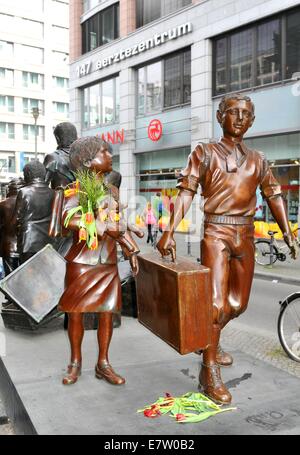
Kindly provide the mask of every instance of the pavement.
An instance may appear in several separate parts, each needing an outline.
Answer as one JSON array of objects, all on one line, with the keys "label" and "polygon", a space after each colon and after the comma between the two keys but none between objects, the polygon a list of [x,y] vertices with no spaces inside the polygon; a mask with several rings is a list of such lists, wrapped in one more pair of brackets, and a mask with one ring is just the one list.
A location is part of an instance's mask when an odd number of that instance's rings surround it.
[{"label": "pavement", "polygon": [[[201,357],[195,354],[181,356],[140,324],[136,319],[123,317],[121,327],[114,330],[110,351],[111,362],[115,369],[127,379],[124,387],[114,387],[94,377],[94,366],[97,354],[96,332],[92,330],[86,331],[83,343],[83,353],[84,359],[82,376],[75,385],[68,387],[62,385],[61,380],[69,359],[67,334],[63,329],[63,319],[57,319],[48,327],[35,332],[22,332],[5,329],[0,320],[0,333],[4,334],[6,342],[6,355],[0,359],[0,396],[2,400],[2,412],[0,407],[0,414],[10,417],[12,424],[6,421],[6,425],[0,425],[0,434],[55,434],[132,435],[190,436],[205,435],[259,435],[300,434],[300,397],[299,393],[300,364],[287,358],[277,340],[258,335],[254,328],[244,327],[238,319],[230,322],[222,333],[222,346],[231,352],[234,358],[233,367],[222,369],[222,378],[233,396],[232,406],[237,409],[213,417],[201,423],[185,425],[177,423],[166,415],[155,419],[148,419],[135,411],[155,401],[166,392],[179,396],[190,391],[197,391],[198,379]],[[255,276],[271,280],[287,280],[294,279],[300,282],[300,262],[274,264],[273,269],[256,267]],[[187,244],[183,234],[177,234],[177,255],[187,255]],[[199,243],[192,242],[190,260],[196,260],[199,255]],[[141,252],[154,251],[144,238],[140,243]]]},{"label": "pavement", "polygon": [[[257,435],[300,434],[300,411],[299,378],[243,352],[238,344],[234,346],[223,336],[223,346],[233,354],[234,362],[232,368],[222,368],[223,380],[233,396],[233,405],[236,409],[213,417],[206,421],[197,424],[183,425],[164,415],[156,419],[147,419],[141,414],[137,414],[137,410],[155,401],[166,392],[179,396],[190,391],[197,391],[200,357],[194,354],[182,356],[132,318],[123,317],[121,327],[114,330],[110,353],[111,362],[115,369],[127,379],[125,386],[115,387],[94,377],[94,366],[97,354],[96,331],[86,331],[83,346],[84,359],[82,376],[76,384],[69,387],[61,385],[61,379],[68,361],[68,339],[62,327],[63,321],[56,320],[56,326],[33,333],[28,333],[5,330],[7,350],[6,356],[2,357],[1,374],[1,390],[7,392],[3,398],[15,415],[11,416],[16,434],[63,435],[153,435],[194,436],[206,434],[213,435]],[[9,404],[13,391],[3,384],[3,377],[8,373],[15,389],[14,405]]]}]

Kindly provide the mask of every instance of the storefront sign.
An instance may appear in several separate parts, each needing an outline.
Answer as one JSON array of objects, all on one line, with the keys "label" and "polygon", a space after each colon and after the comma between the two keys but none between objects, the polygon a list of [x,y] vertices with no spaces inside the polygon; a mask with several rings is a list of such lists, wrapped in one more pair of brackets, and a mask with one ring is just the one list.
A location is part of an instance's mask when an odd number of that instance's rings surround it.
[{"label": "storefront sign", "polygon": [[109,143],[113,144],[124,143],[125,137],[125,133],[124,129],[120,130],[113,130],[112,132],[100,133],[96,134],[96,136],[101,137],[101,139]]},{"label": "storefront sign", "polygon": [[180,37],[192,32],[192,24],[189,22],[172,28],[166,31],[161,33],[157,33],[150,38],[139,42],[138,44],[132,46],[125,49],[121,49],[117,52],[107,57],[102,59],[95,62],[88,61],[77,66],[76,69],[77,76],[80,77],[84,76],[92,72],[94,65],[97,71],[103,68],[107,67],[145,51],[158,46],[166,42]]},{"label": "storefront sign", "polygon": [[153,141],[157,141],[161,138],[163,130],[162,123],[157,119],[152,119],[148,127],[148,137]]}]

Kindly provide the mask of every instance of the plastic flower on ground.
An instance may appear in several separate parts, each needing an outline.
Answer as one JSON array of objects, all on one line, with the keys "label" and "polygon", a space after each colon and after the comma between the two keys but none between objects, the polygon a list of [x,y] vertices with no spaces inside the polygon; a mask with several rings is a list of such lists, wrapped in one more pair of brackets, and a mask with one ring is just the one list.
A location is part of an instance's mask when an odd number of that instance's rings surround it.
[{"label": "plastic flower on ground", "polygon": [[160,397],[155,403],[137,411],[139,413],[143,412],[144,416],[152,418],[168,413],[179,423],[195,423],[203,421],[212,416],[220,413],[230,411],[237,408],[225,408],[215,403],[203,394],[199,393],[190,392],[179,397],[174,397],[167,393],[165,397]]}]

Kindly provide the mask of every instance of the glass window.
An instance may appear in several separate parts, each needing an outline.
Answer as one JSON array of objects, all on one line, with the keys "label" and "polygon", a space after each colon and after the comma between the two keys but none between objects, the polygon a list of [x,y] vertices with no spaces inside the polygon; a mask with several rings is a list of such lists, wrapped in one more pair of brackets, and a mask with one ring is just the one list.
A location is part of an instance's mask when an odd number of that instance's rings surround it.
[{"label": "glass window", "polygon": [[14,139],[15,137],[15,125],[11,123],[9,123],[7,124],[8,128],[8,138],[10,139]]},{"label": "glass window", "polygon": [[103,124],[110,123],[113,121],[114,115],[114,81],[115,80],[111,79],[102,83],[102,122]]},{"label": "glass window", "polygon": [[[169,56],[160,61],[138,69],[137,73],[138,95],[138,103],[137,110],[139,115],[146,113],[161,111],[163,107],[170,107],[186,103],[190,103],[191,99],[191,50],[186,50]],[[162,80],[164,85],[162,90]],[[164,75],[162,79],[162,73]],[[164,93],[164,102],[163,100]]]},{"label": "glass window", "polygon": [[83,91],[83,127],[85,128],[94,127],[103,124],[107,124],[119,121],[120,94],[119,96],[119,77],[116,77],[86,88]]},{"label": "glass window", "polygon": [[22,75],[23,85],[25,87],[26,87],[34,89],[40,88],[38,89],[43,89],[44,81],[44,76],[40,74],[36,73],[26,72],[23,71]]},{"label": "glass window", "polygon": [[8,112],[14,112],[14,97],[10,96],[7,96],[7,100]]},{"label": "glass window", "polygon": [[[35,125],[31,125],[23,124],[23,139],[25,140],[34,141],[35,139]],[[44,126],[37,126],[37,137],[42,141],[44,141]]]},{"label": "glass window", "polygon": [[300,72],[300,9],[299,7],[270,19],[262,21],[241,31],[236,31],[215,39],[213,56],[214,70],[214,95],[219,95],[225,93],[278,82],[284,79],[291,79],[294,73]]},{"label": "glass window", "polygon": [[114,39],[114,10],[113,8],[109,8],[103,12],[102,15],[102,44],[104,44],[108,43]]},{"label": "glass window", "polygon": [[191,101],[191,51],[185,51],[183,55],[183,103],[190,103]]},{"label": "glass window", "polygon": [[14,83],[14,72],[15,71],[4,68],[0,68],[0,77],[1,85],[7,87],[13,87]]},{"label": "glass window", "polygon": [[17,172],[16,171],[16,165],[15,156],[9,156],[8,159],[8,172],[13,173]]},{"label": "glass window", "polygon": [[165,59],[164,80],[164,106],[167,107],[175,105],[179,105],[181,101],[181,95],[180,91],[181,85],[181,62],[180,55],[178,54],[171,57]]},{"label": "glass window", "polygon": [[137,78],[138,76],[138,114],[142,114],[144,113],[145,99],[145,77],[146,67],[145,67],[138,69]]},{"label": "glass window", "polygon": [[89,122],[90,126],[96,126],[100,124],[101,122],[100,115],[100,87],[98,83],[97,85],[91,86],[89,89]]},{"label": "glass window", "polygon": [[0,122],[0,136],[3,138],[10,139],[14,139],[15,135],[14,133],[14,129],[15,125],[11,123]]},{"label": "glass window", "polygon": [[147,74],[146,97],[146,112],[152,112],[161,110],[162,102],[162,86],[161,81],[162,77],[161,62],[158,62],[153,64],[146,67]]},{"label": "glass window", "polygon": [[226,49],[227,49],[226,45],[227,41],[225,37],[216,41],[215,46],[215,56],[216,86],[215,90],[216,94],[221,94],[226,92]]},{"label": "glass window", "polygon": [[287,28],[286,47],[287,45],[286,54],[286,78],[292,78],[293,74],[300,71],[300,10],[287,15]]},{"label": "glass window", "polygon": [[278,81],[281,79],[281,45],[280,20],[278,19],[260,25],[258,26],[257,45],[257,85],[262,85]]},{"label": "glass window", "polygon": [[253,45],[253,30],[249,29],[244,31],[233,34],[230,39],[230,65],[231,77],[230,90],[234,91],[250,87],[252,80],[251,80],[253,73],[252,65]]},{"label": "glass window", "polygon": [[85,88],[83,91],[83,124],[84,128],[88,128],[89,126],[89,88]]},{"label": "glass window", "polygon": [[9,112],[14,112],[14,97],[10,96],[2,95],[0,95],[0,112],[4,112],[2,113]]},{"label": "glass window", "polygon": [[92,17],[88,22],[88,32],[89,46],[89,50],[92,50],[98,47],[100,41],[99,38],[99,18],[97,14],[96,16]]},{"label": "glass window", "polygon": [[67,103],[57,102],[53,102],[54,112],[61,114],[63,114],[68,115],[69,109],[69,105]]},{"label": "glass window", "polygon": [[86,20],[82,25],[82,45],[83,53],[88,52],[113,40],[119,37],[119,2],[106,9],[97,13],[93,16]]},{"label": "glass window", "polygon": [[54,87],[63,89],[67,89],[68,87],[68,79],[66,78],[61,77],[53,76],[53,83]]},{"label": "glass window", "polygon": [[23,113],[32,113],[32,109],[34,108],[38,108],[41,115],[44,115],[44,101],[42,100],[35,99],[23,98]]}]

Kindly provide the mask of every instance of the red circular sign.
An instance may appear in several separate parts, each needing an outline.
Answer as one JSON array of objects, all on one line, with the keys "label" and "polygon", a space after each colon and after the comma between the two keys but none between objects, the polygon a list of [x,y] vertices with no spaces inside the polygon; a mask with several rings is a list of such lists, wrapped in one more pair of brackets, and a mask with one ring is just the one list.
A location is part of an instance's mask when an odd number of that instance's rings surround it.
[{"label": "red circular sign", "polygon": [[157,141],[161,138],[163,130],[162,123],[157,119],[152,119],[148,127],[148,137],[153,141]]}]

